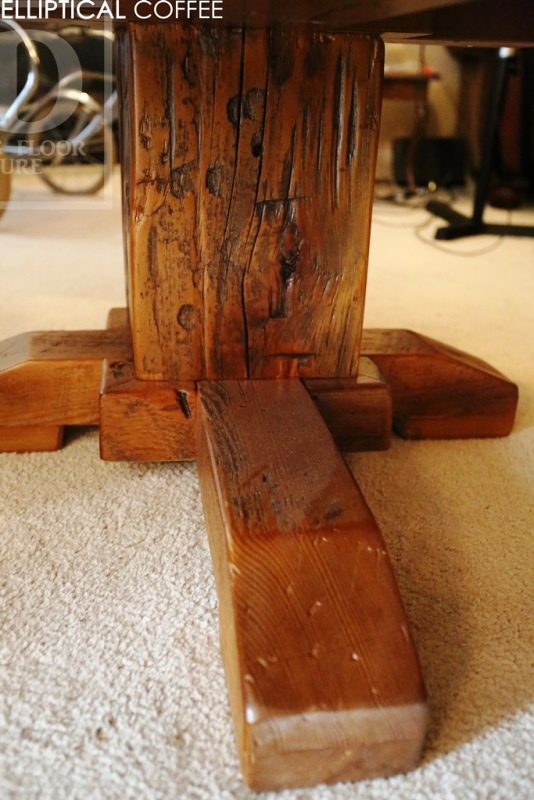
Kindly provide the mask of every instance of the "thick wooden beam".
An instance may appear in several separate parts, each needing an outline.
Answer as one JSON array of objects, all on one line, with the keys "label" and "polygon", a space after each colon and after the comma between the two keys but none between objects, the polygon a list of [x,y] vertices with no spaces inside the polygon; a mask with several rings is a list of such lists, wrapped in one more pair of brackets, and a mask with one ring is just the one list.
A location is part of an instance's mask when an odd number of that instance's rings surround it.
[{"label": "thick wooden beam", "polygon": [[[133,361],[104,362],[100,406],[100,442],[101,458],[110,461],[194,461],[196,450],[196,386],[194,382],[142,381],[135,379]],[[358,377],[354,379],[313,379],[303,381],[340,450],[354,452],[388,449],[391,441],[392,417],[391,393],[377,366],[369,358],[361,358]],[[129,336],[127,309],[112,309],[108,319],[108,327],[123,327],[125,337]]]},{"label": "thick wooden beam", "polygon": [[[194,459],[196,448],[196,387],[194,383],[139,381],[135,377],[132,355],[128,359],[120,361],[105,361],[103,365],[100,399],[100,454],[102,459],[108,461],[130,461],[149,462],[172,461],[189,461]],[[127,308],[114,308],[108,313],[107,328],[121,329],[124,337],[130,341],[129,317]]]},{"label": "thick wooden beam", "polygon": [[49,452],[58,450],[62,447],[64,426],[23,425],[25,426],[2,426],[0,428],[0,452]]},{"label": "thick wooden beam", "polygon": [[100,409],[100,454],[102,459],[108,461],[130,461],[149,462],[194,460],[196,449],[196,385],[191,382],[140,381],[135,378],[133,362],[105,361],[104,365]]},{"label": "thick wooden beam", "polygon": [[518,399],[518,387],[485,362],[427,337],[407,330],[364,330],[362,342],[362,352],[377,364],[392,392],[394,431],[408,439],[439,439],[500,437],[508,435],[513,427]]},{"label": "thick wooden beam", "polygon": [[244,777],[254,790],[267,790],[365,778],[409,770],[417,763],[425,731],[426,709],[420,669],[383,539],[354,480],[313,403],[300,380],[207,382],[199,383],[197,460],[207,526],[219,595],[221,644]]},{"label": "thick wooden beam", "polygon": [[312,379],[303,381],[321,415],[340,450],[348,452],[374,451],[388,449],[391,443],[392,415],[391,391],[376,365],[368,358],[361,356],[358,377],[349,379]]},{"label": "thick wooden beam", "polygon": [[[196,385],[192,382],[138,381],[134,375],[127,310],[112,309],[108,322],[108,331],[56,332],[25,334],[0,343],[0,451],[52,450],[61,447],[61,430],[64,425],[101,425],[101,446],[103,459],[151,461],[192,460],[195,456]],[[340,448],[347,451],[377,450],[389,447],[391,420],[391,394],[393,399],[395,431],[406,438],[458,438],[508,435],[513,425],[518,395],[517,387],[482,361],[409,331],[364,331],[358,379],[312,379],[303,381]],[[97,405],[105,362],[100,410]]]},{"label": "thick wooden beam", "polygon": [[377,37],[316,34],[307,30],[202,29],[174,24],[130,24],[121,35],[123,83],[129,85],[124,128],[132,132],[126,178],[130,187],[125,210],[128,235],[130,308],[136,377],[153,380],[191,380],[232,378],[345,377],[357,376],[367,263],[374,169],[379,126],[382,47]]},{"label": "thick wooden beam", "polygon": [[[102,459],[110,461],[193,461],[196,454],[196,422],[197,390],[194,382],[160,381],[141,381],[135,378],[133,362],[105,362],[100,403],[100,451]],[[364,358],[361,362],[361,370],[357,379],[316,379],[303,382],[341,450],[350,451],[384,450],[390,446],[392,422],[391,393],[373,362]]]},{"label": "thick wooden beam", "polygon": [[99,394],[103,360],[107,358],[113,361],[132,359],[129,337],[123,329],[103,331],[43,332],[22,334],[3,341],[0,345],[0,450],[18,451],[58,449],[62,443],[59,428],[65,425],[99,425]]},{"label": "thick wooden beam", "polygon": [[[515,385],[487,364],[464,353],[410,331],[394,330],[365,330],[363,336],[358,379],[308,379],[304,383],[340,449],[344,451],[387,450],[391,438],[393,394],[393,428],[403,438],[461,438],[503,436],[509,433],[513,425],[517,403],[518,391]],[[107,367],[106,389],[102,404],[102,457],[108,460],[191,460],[195,453],[194,433],[196,402],[194,383],[136,381],[131,362]],[[127,325],[127,313],[117,309],[115,325]],[[182,407],[185,396],[190,411],[184,414]],[[169,409],[174,409],[175,417],[169,414]]]}]

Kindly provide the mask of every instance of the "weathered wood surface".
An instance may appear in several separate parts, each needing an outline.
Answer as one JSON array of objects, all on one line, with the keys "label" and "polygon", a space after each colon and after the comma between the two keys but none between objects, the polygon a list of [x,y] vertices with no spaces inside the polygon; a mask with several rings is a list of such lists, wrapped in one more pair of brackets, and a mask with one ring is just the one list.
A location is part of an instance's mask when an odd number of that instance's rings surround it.
[{"label": "weathered wood surface", "polygon": [[369,358],[361,357],[358,378],[342,379],[312,379],[303,381],[321,415],[340,450],[348,452],[384,450],[391,446],[392,410],[391,391],[376,365]]},{"label": "weathered wood surface", "polygon": [[[457,438],[503,436],[512,430],[518,398],[517,386],[486,363],[467,354],[410,331],[390,329],[372,330],[364,328],[359,373],[357,379],[305,379],[304,383],[340,449],[348,451],[380,450],[389,447],[392,418],[392,402],[395,409],[394,430],[406,438]],[[125,328],[124,335],[128,337],[126,309],[114,309],[115,325]]]},{"label": "weathered wood surface", "polygon": [[130,307],[136,376],[154,380],[191,380],[220,378],[317,377],[347,377],[357,375],[369,237],[370,212],[379,120],[382,49],[379,41],[368,37],[323,35],[304,31],[202,30],[180,25],[129,25],[121,44],[129,94],[131,145],[129,224]]},{"label": "weathered wood surface", "polygon": [[[194,383],[182,384],[152,381],[138,381],[135,377],[131,353],[127,360],[106,360],[103,365],[100,399],[100,454],[102,459],[108,461],[130,461],[149,462],[193,460],[196,449],[196,387]],[[128,311],[124,308],[115,308],[110,311],[107,322],[107,328],[122,329],[122,335],[129,340],[130,336]]]},{"label": "weathered wood surface", "polygon": [[60,449],[63,442],[63,426],[43,426],[38,425],[8,426],[0,425],[0,452],[52,452]]},{"label": "weathered wood surface", "polygon": [[[196,384],[192,382],[139,381],[134,375],[133,362],[115,362],[104,364],[103,383],[100,404],[100,452],[102,459],[109,461],[188,461],[196,458]],[[346,451],[384,450],[390,446],[392,422],[391,394],[376,366],[367,359],[361,359],[361,372],[357,379],[320,379],[305,381],[305,385],[340,449]]]},{"label": "weathered wood surface", "polygon": [[[104,363],[100,408],[100,430],[101,456],[104,460],[161,461],[194,460],[196,453],[196,384],[191,382],[138,381],[135,377],[132,361],[120,362]],[[340,449],[351,452],[386,449],[390,446],[392,421],[391,393],[375,363],[362,357],[358,377],[354,379],[311,379],[303,382]],[[122,327],[128,337],[128,315],[126,309],[112,309],[108,319],[108,327]]]},{"label": "weathered wood surface", "polygon": [[17,335],[0,343],[0,451],[19,451],[57,449],[62,443],[58,428],[65,425],[99,425],[99,395],[103,359],[131,359],[129,337],[121,330],[107,331],[41,332]]},{"label": "weathered wood surface", "polygon": [[[101,438],[102,457],[106,460],[134,460],[147,461],[192,460],[195,456],[196,387],[192,381],[139,381],[134,376],[127,310],[112,309],[108,322],[109,331],[52,332],[21,335],[0,343],[0,451],[54,450],[61,445],[60,427],[66,425],[102,425]],[[453,438],[505,436],[513,427],[518,395],[517,387],[485,363],[409,331],[364,331],[360,372],[356,379],[305,379],[306,386],[340,448],[347,451],[377,450],[389,447],[392,393],[394,430],[406,438]],[[98,406],[105,360],[103,396]]]},{"label": "weathered wood surface", "polygon": [[135,378],[133,362],[106,361],[104,365],[102,391],[100,401],[100,454],[102,459],[108,461],[130,461],[149,462],[194,460],[196,451],[196,385],[191,382],[140,381]]},{"label": "weathered wood surface", "polygon": [[410,769],[417,761],[422,745],[426,716],[424,693],[418,663],[382,537],[370,512],[325,425],[300,380],[207,382],[199,384],[198,415],[198,469],[219,597],[221,643],[244,776],[253,789],[262,790],[366,778]]},{"label": "weathered wood surface", "polygon": [[512,431],[518,400],[518,387],[485,362],[427,337],[405,330],[364,330],[361,351],[376,363],[391,389],[393,406],[393,429],[403,437],[412,439],[443,439],[506,436]]}]

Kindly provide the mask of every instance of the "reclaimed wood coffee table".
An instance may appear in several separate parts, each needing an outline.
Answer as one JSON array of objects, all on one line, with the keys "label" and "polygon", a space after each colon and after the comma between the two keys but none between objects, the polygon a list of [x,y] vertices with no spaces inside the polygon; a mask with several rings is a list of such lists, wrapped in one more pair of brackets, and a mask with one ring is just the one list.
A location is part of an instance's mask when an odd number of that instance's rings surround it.
[{"label": "reclaimed wood coffee table", "polygon": [[422,679],[407,620],[380,532],[339,451],[387,448],[391,429],[407,438],[505,436],[513,425],[518,389],[488,365],[417,334],[404,331],[362,331],[374,169],[379,127],[383,48],[379,33],[393,30],[449,39],[518,39],[529,28],[507,10],[496,31],[474,33],[471,18],[480,20],[480,2],[345,2],[249,3],[225,0],[225,28],[130,22],[117,29],[122,108],[122,143],[128,309],[111,311],[107,331],[25,334],[4,342],[0,350],[0,441],[2,450],[29,451],[58,449],[64,425],[100,425],[102,458],[109,460],[197,460],[220,606],[221,643],[244,778],[254,789],[273,789],[379,776],[410,769],[417,763],[424,739],[427,712]]}]

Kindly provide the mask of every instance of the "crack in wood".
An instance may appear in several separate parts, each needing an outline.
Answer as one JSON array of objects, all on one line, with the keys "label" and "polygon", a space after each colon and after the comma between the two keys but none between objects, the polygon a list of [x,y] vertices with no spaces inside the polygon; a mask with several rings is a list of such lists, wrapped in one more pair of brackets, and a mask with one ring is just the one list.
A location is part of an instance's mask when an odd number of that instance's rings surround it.
[{"label": "crack in wood", "polygon": [[172,25],[141,26],[134,24],[129,38],[137,80],[131,111],[146,140],[132,142],[132,218],[139,224],[131,231],[132,285],[136,287],[132,311],[137,374],[158,380],[351,376],[359,348],[371,202],[366,187],[373,167],[377,131],[364,128],[367,121],[373,127],[377,109],[371,84],[379,80],[378,60],[369,80],[369,63],[380,49],[370,37],[319,34],[308,31],[219,30],[215,33]]}]

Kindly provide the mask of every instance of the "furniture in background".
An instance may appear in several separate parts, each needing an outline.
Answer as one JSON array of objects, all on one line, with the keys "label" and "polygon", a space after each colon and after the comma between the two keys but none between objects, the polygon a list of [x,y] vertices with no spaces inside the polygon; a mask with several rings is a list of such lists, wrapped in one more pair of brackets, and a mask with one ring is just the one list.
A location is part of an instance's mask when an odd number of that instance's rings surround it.
[{"label": "furniture in background", "polygon": [[416,193],[417,185],[415,170],[415,165],[426,130],[429,112],[428,103],[428,89],[430,81],[439,79],[439,74],[430,68],[426,68],[418,72],[396,71],[385,70],[382,91],[383,100],[405,100],[413,104],[416,117],[406,157],[406,196],[411,196]]},{"label": "furniture in background", "polygon": [[[8,205],[11,187],[11,174],[19,165],[25,169],[30,168],[55,192],[66,194],[94,194],[103,187],[110,175],[114,160],[115,147],[113,124],[116,114],[117,93],[114,89],[112,63],[113,31],[71,26],[57,33],[53,31],[40,32],[38,42],[23,28],[11,19],[0,19],[0,54],[7,64],[13,56],[12,70],[16,71],[16,88],[12,95],[8,80],[9,69],[4,70],[4,85],[0,86],[0,155],[2,167],[0,171],[0,217]],[[63,69],[59,74],[54,55],[58,44],[68,44],[68,51],[74,58],[64,58]]]},{"label": "furniture in background", "polygon": [[534,226],[487,223],[483,220],[485,206],[489,198],[499,136],[499,128],[503,107],[510,59],[514,54],[513,49],[503,47],[497,53],[498,62],[488,112],[482,151],[482,159],[477,180],[472,215],[468,217],[452,208],[449,204],[432,200],[427,203],[426,208],[433,214],[447,221],[450,225],[437,229],[435,237],[440,240],[451,240],[468,236],[484,234],[523,236],[534,236]]}]

